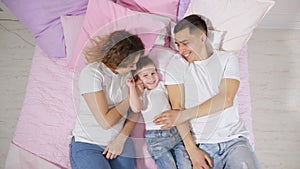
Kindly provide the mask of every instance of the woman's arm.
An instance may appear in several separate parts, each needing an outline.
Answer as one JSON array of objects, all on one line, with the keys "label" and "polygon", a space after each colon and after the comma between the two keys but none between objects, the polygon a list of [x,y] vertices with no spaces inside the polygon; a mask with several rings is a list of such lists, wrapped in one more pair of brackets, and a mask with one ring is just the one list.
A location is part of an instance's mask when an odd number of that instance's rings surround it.
[{"label": "woman's arm", "polygon": [[122,129],[116,138],[108,144],[108,146],[104,149],[103,154],[107,156],[105,157],[108,159],[113,159],[115,158],[122,153],[124,146],[125,143],[128,137],[134,128],[137,121],[140,115],[138,112],[138,114],[136,113],[130,112],[126,121]]},{"label": "woman's arm", "polygon": [[105,93],[102,91],[96,91],[98,92],[94,92],[82,94],[89,108],[93,114],[96,120],[101,127],[105,129],[109,129],[121,119],[127,112],[129,108],[129,102],[128,98],[127,98],[113,108],[109,109],[108,108],[107,99],[106,101]]}]

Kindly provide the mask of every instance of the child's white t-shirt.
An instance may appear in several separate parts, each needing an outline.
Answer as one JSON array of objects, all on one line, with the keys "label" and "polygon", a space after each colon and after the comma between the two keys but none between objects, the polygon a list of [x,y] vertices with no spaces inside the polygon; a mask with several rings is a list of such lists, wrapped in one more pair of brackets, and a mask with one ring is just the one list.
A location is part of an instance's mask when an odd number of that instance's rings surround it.
[{"label": "child's white t-shirt", "polygon": [[169,101],[167,92],[163,82],[159,82],[157,86],[154,89],[150,90],[145,89],[142,96],[143,103],[143,107],[141,112],[143,116],[145,123],[146,130],[160,130],[160,127],[163,125],[157,125],[154,123],[153,122],[154,117],[157,115],[158,115],[167,110],[170,110],[171,108]]},{"label": "child's white t-shirt", "polygon": [[[185,108],[191,108],[199,105],[211,98],[219,92],[219,87],[222,79],[227,78],[239,80],[239,73],[238,58],[232,53],[220,51],[214,51],[214,53],[207,59],[200,61],[196,61],[189,63],[183,59],[180,55],[175,55],[172,59],[167,67],[167,71],[165,81],[165,85],[180,84],[184,84],[185,100]],[[227,141],[240,136],[249,137],[249,134],[242,121],[239,116],[237,98],[235,97],[233,106],[219,112],[206,116],[190,120],[190,124],[192,129],[192,133],[197,144],[198,143],[217,143]]]}]

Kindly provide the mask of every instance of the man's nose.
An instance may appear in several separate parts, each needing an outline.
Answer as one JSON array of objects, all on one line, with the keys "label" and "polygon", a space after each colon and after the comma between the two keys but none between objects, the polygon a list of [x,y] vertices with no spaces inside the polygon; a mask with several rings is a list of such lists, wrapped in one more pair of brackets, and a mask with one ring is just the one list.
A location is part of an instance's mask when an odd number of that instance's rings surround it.
[{"label": "man's nose", "polygon": [[182,55],[186,48],[182,45],[179,45],[178,48],[179,53]]}]

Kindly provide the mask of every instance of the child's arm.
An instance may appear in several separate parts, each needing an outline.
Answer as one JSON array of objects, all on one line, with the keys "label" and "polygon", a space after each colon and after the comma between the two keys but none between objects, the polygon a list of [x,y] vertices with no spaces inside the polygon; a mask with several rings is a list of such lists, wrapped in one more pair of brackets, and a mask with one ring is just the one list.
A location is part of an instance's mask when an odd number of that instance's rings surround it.
[{"label": "child's arm", "polygon": [[137,88],[136,83],[135,83],[133,78],[131,77],[129,77],[126,82],[127,86],[128,84],[129,90],[129,102],[131,110],[136,113],[140,112],[142,109],[142,101],[139,97],[140,93],[139,94],[140,90],[138,93]]}]

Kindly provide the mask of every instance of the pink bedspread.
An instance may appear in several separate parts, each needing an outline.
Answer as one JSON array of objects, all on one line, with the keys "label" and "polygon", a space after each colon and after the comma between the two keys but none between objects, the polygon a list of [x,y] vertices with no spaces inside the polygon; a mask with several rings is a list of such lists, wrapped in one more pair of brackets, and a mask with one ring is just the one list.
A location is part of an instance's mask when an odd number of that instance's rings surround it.
[{"label": "pink bedspread", "polygon": [[75,109],[73,103],[72,89],[73,77],[72,79],[73,73],[67,67],[67,59],[51,59],[38,47],[36,47],[33,59],[25,97],[16,130],[15,135],[13,139],[13,143],[26,150],[44,159],[66,168],[68,167],[68,158],[70,137],[70,132],[73,127],[74,121],[76,117]]},{"label": "pink bedspread", "polygon": [[252,123],[251,106],[251,102],[250,87],[249,83],[248,64],[248,59],[247,46],[243,47],[238,55],[239,59],[240,75],[240,87],[238,93],[237,93],[239,105],[239,112],[241,117],[244,121],[246,126],[248,129],[250,133],[250,143],[254,148],[254,139]]},{"label": "pink bedspread", "polygon": [[[36,47],[33,59],[25,97],[21,113],[13,141],[14,144],[46,160],[64,168],[69,168],[69,151],[70,133],[73,127],[76,116],[73,93],[77,91],[72,88],[74,73],[64,65],[67,64],[65,59],[51,59],[44,54],[39,47]],[[240,53],[239,58],[240,62],[241,82],[240,89],[238,93],[239,101],[239,109],[242,117],[245,121],[246,125],[250,131],[251,135],[251,143],[254,143],[253,139],[251,109],[251,105],[248,74],[247,49],[245,46]],[[146,160],[138,159],[138,164],[139,168],[143,168],[154,165],[150,158]],[[143,133],[138,129],[135,130],[135,135],[137,136]],[[142,148],[146,151],[145,147]]]}]

